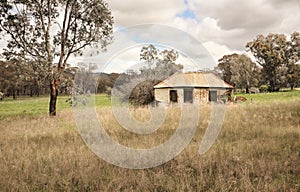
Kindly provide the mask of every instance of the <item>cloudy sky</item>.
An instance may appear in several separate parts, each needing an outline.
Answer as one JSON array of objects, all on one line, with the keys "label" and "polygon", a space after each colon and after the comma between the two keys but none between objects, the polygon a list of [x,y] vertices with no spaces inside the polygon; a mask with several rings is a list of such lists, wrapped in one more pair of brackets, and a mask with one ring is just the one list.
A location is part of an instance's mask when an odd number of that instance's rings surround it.
[{"label": "cloudy sky", "polygon": [[300,0],[254,0],[250,1],[246,0],[153,0],[106,0],[110,8],[115,19],[115,29],[137,25],[148,24],[162,24],[177,28],[189,34],[201,42],[211,55],[215,61],[216,61],[224,55],[236,52],[241,53],[245,52],[245,47],[246,43],[254,39],[258,34],[281,33],[290,34],[295,31],[300,31]]},{"label": "cloudy sky", "polygon": [[[161,25],[171,27],[171,30],[162,30],[158,32],[156,27],[154,31],[149,28],[145,27],[138,31],[140,36],[144,34],[156,36],[151,39],[155,39],[154,43],[173,48],[183,52],[183,47],[190,46],[190,53],[193,52],[192,56],[204,50],[193,47],[191,40],[187,40],[186,35],[189,35],[201,43],[206,49],[216,65],[217,61],[225,54],[238,53],[244,53],[246,43],[254,39],[259,34],[280,33],[290,34],[295,31],[300,31],[300,0],[195,0],[106,0],[114,16],[116,37],[123,39],[108,49],[116,55],[110,55],[110,66],[106,67],[106,71],[110,72],[114,71],[119,72],[126,70],[130,63],[136,63],[139,59],[139,51],[141,47],[141,43],[136,36],[131,36],[127,34],[127,29],[133,26],[142,26],[145,24],[150,24]],[[103,62],[104,57],[107,62],[107,57],[101,55],[87,60],[89,62]],[[180,56],[179,62],[184,63],[188,63],[189,55],[186,57]],[[72,58],[70,62],[74,63],[88,58]],[[182,35],[175,30],[180,30],[187,34]],[[170,45],[172,40],[176,41],[175,45]],[[123,42],[127,42],[124,46],[119,46]],[[142,37],[144,43],[148,39]],[[168,38],[167,42],[163,41]],[[140,46],[134,45],[139,44]]]}]

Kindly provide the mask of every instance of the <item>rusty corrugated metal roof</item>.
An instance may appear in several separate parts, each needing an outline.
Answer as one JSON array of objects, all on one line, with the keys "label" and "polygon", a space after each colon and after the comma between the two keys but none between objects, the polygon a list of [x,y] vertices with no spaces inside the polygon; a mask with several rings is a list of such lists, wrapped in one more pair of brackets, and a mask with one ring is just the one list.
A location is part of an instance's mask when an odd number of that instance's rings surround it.
[{"label": "rusty corrugated metal roof", "polygon": [[227,83],[215,75],[216,74],[205,72],[189,72],[187,73],[176,73],[163,81],[154,86],[154,88],[159,88],[180,87],[198,87],[217,88],[233,88],[233,86]]}]

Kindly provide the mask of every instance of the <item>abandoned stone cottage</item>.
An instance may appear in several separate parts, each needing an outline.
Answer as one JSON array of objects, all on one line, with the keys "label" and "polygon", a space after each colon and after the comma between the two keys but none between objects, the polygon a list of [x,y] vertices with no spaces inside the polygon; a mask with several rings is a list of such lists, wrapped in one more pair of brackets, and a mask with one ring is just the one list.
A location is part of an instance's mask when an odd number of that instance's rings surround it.
[{"label": "abandoned stone cottage", "polygon": [[206,72],[190,72],[186,73],[176,73],[154,86],[154,94],[156,102],[165,103],[203,103],[211,101],[214,102],[218,102],[225,93],[227,91],[231,91],[233,88],[233,86],[227,83],[212,73]]}]

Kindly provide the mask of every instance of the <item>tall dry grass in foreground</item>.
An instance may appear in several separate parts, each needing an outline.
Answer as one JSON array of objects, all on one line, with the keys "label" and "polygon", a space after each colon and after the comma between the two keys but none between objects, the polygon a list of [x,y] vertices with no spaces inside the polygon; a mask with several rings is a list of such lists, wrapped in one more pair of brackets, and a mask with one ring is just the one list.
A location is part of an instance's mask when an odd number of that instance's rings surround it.
[{"label": "tall dry grass in foreground", "polygon": [[[61,112],[57,118],[51,118],[43,116],[31,117],[12,117],[2,120],[0,126],[0,191],[7,191],[300,191],[300,103],[298,99],[292,102],[279,102],[268,104],[231,105],[227,107],[225,119],[222,130],[215,144],[205,155],[199,156],[198,149],[209,120],[210,105],[201,106],[200,123],[195,135],[190,144],[179,156],[167,163],[154,168],[142,170],[131,170],[117,167],[109,164],[95,156],[84,143],[77,131],[72,115],[72,111],[68,110]],[[123,130],[113,118],[109,108],[98,108],[99,119],[106,121],[104,127],[113,138],[123,144],[133,147],[144,148],[162,143],[174,132],[178,118],[178,109],[172,109],[168,115],[166,124],[155,133],[148,136],[138,136]],[[139,115],[147,109],[138,109],[133,112],[137,119],[147,120],[148,115]]]}]

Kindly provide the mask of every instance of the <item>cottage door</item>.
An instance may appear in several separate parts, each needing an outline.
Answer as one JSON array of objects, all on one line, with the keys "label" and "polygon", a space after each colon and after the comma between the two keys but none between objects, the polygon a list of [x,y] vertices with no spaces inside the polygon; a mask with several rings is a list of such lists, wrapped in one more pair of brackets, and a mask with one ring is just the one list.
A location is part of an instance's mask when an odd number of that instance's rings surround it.
[{"label": "cottage door", "polygon": [[178,98],[177,91],[175,90],[170,90],[170,94],[169,92],[170,98],[170,102],[178,102]]},{"label": "cottage door", "polygon": [[184,89],[184,103],[193,103],[193,89]]},{"label": "cottage door", "polygon": [[209,101],[213,102],[217,102],[217,91],[209,91]]}]

